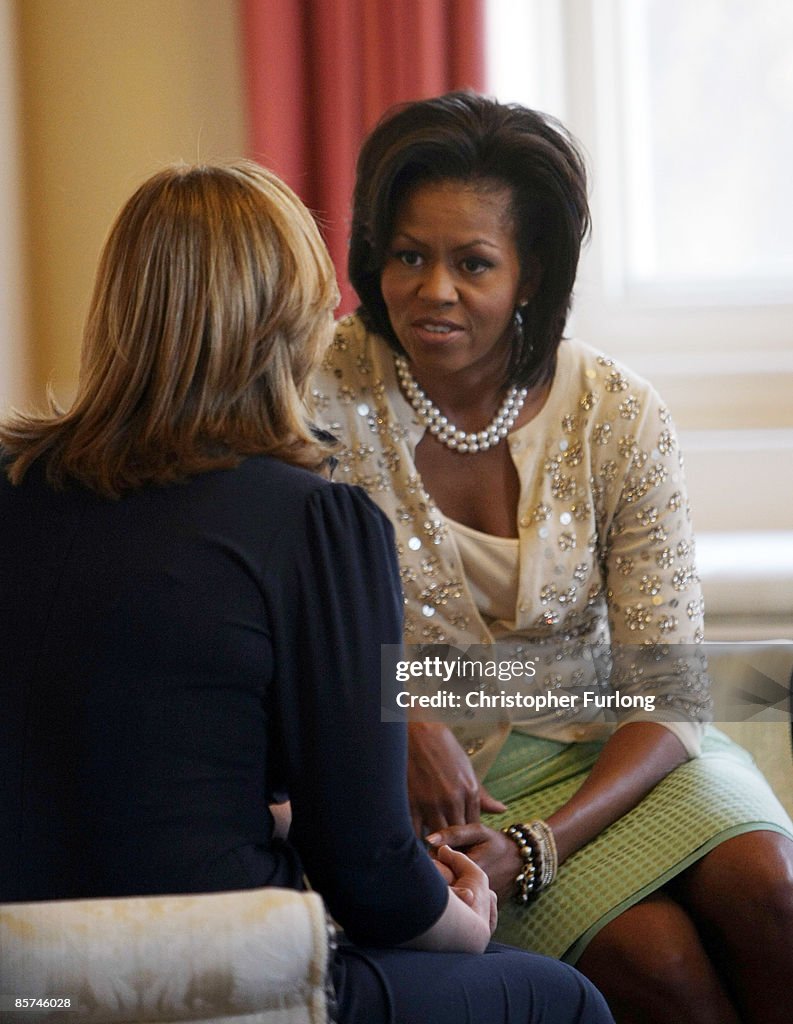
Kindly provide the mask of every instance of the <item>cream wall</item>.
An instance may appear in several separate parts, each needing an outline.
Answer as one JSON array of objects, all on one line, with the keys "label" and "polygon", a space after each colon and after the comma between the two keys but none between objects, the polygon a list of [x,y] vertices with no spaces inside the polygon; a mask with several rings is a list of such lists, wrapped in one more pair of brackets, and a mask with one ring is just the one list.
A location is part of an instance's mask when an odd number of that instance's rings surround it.
[{"label": "cream wall", "polygon": [[19,105],[18,140],[24,188],[22,223],[26,238],[26,283],[29,329],[27,341],[0,339],[8,362],[29,363],[30,385],[10,396],[16,404],[31,399],[40,405],[47,381],[52,381],[57,395],[68,401],[75,386],[80,335],[99,251],[116,210],[142,179],[168,161],[243,156],[246,140],[237,0],[11,0],[10,12],[15,20]]},{"label": "cream wall", "polygon": [[14,0],[0,0],[0,414],[13,396],[18,398],[27,396],[29,383],[26,338],[26,309],[23,270],[22,212],[20,198],[20,184],[17,71],[15,37],[15,17]]}]

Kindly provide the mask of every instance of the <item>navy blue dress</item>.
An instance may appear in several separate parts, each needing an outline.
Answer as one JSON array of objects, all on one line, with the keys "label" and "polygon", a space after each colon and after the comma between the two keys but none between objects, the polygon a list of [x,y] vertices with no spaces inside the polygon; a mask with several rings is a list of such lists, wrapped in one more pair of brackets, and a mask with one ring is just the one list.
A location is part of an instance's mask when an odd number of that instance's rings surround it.
[{"label": "navy blue dress", "polygon": [[[232,890],[272,885],[301,888],[304,871],[347,933],[335,963],[340,1021],[461,1022],[609,1020],[597,994],[566,965],[495,947],[484,957],[388,949],[429,929],[446,907],[447,888],[412,832],[405,792],[405,726],[380,721],[380,643],[400,644],[401,620],[398,572],[389,522],[363,493],[269,458],[255,456],[233,470],[203,473],[182,484],[143,488],[115,502],[75,485],[53,492],[37,463],[17,488],[0,479],[0,901]],[[294,820],[288,842],[275,839],[268,804],[276,792],[289,794]]]}]

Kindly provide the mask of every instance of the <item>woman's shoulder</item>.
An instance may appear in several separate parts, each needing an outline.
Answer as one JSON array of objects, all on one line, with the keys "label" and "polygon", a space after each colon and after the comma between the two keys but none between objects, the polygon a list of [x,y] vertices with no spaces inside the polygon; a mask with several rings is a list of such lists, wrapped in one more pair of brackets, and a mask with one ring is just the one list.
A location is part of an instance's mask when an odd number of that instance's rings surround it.
[{"label": "woman's shoulder", "polygon": [[282,561],[300,556],[306,545],[322,546],[335,536],[347,546],[363,548],[389,541],[392,529],[383,512],[361,488],[347,483],[332,481],[318,474],[267,456],[252,456],[230,473],[235,481],[230,490],[222,487],[222,494],[204,494],[204,504],[215,496],[219,505],[227,506],[231,498],[237,520],[247,523],[250,530],[259,535],[271,551],[279,549]]},{"label": "woman's shoulder", "polygon": [[558,402],[584,421],[593,429],[607,422],[616,433],[632,432],[642,423],[656,421],[663,426],[670,423],[669,413],[663,400],[651,382],[616,358],[577,338],[567,338],[560,344],[555,382]]},{"label": "woman's shoulder", "polygon": [[304,505],[318,505],[330,510],[336,507],[360,507],[364,509],[377,508],[365,492],[359,487],[341,482],[336,482],[319,473],[287,463],[282,460],[265,455],[248,457],[233,473],[243,475],[247,480],[247,485],[258,490],[266,489],[270,494],[278,496],[286,511]]},{"label": "woman's shoulder", "polygon": [[[369,330],[358,315],[350,315],[337,322],[334,339],[312,381],[312,394],[317,415],[323,424],[332,432],[345,439],[356,436],[361,426],[360,418],[369,416],[370,409],[376,406],[382,410],[387,407],[396,389],[396,378],[392,351],[383,338]],[[371,428],[367,425],[363,429],[366,434]]]},{"label": "woman's shoulder", "polygon": [[333,340],[323,362],[323,370],[329,370],[338,376],[339,371],[358,379],[364,380],[381,371],[383,361],[390,358],[390,349],[382,338],[368,329],[359,315],[351,314],[337,321]]},{"label": "woman's shoulder", "polygon": [[355,313],[343,316],[336,323],[331,351],[345,351],[351,346],[358,348],[371,343],[377,336],[370,332],[359,314]]},{"label": "woman's shoulder", "polygon": [[604,394],[618,395],[630,390],[644,394],[656,394],[655,388],[649,381],[619,359],[576,337],[565,338],[559,349],[559,359],[565,363],[564,372],[567,380],[573,379],[582,384],[588,384],[591,388],[600,387]]}]

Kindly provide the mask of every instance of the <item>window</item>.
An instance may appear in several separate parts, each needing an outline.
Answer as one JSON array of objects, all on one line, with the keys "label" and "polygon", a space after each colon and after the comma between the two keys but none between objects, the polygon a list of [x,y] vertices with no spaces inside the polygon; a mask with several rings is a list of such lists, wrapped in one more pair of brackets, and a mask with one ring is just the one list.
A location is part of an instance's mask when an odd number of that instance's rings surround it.
[{"label": "window", "polygon": [[594,13],[610,22],[610,76],[603,71],[602,116],[617,120],[621,150],[624,241],[623,283],[626,291],[676,301],[741,303],[793,300],[793,206],[789,192],[789,168],[793,159],[793,7],[784,0],[708,0],[620,0],[612,5],[597,4]]},{"label": "window", "polygon": [[521,0],[487,0],[489,90],[501,100],[521,102],[559,117],[582,143],[590,166],[593,232],[578,278],[570,330],[649,377],[668,401],[682,434],[696,525],[700,531],[790,530],[793,501],[793,198],[789,173],[793,162],[793,4],[785,0]]},{"label": "window", "polygon": [[[576,308],[577,321],[604,340],[611,334],[618,348],[640,346],[643,351],[712,351],[711,337],[723,352],[743,353],[747,345],[790,354],[793,317],[793,199],[789,182],[793,156],[793,5],[784,0],[573,0],[490,0],[488,7],[488,60],[490,87],[499,98],[523,102],[560,117],[585,145],[592,170],[594,231],[592,246],[583,263]],[[702,312],[709,311],[712,321],[703,329]]]}]

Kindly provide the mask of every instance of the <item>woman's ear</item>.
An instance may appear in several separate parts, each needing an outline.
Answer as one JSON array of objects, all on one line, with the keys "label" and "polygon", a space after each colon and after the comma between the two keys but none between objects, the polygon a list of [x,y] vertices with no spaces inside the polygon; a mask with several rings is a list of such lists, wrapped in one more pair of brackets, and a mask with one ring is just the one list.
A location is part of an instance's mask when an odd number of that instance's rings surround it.
[{"label": "woman's ear", "polygon": [[518,305],[524,305],[530,303],[534,297],[540,285],[542,277],[543,271],[538,257],[532,254],[526,259],[523,269],[524,272],[522,282],[518,291]]}]

